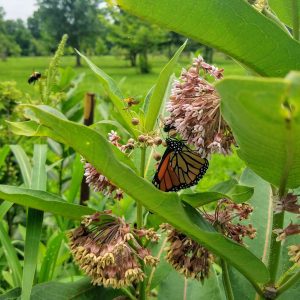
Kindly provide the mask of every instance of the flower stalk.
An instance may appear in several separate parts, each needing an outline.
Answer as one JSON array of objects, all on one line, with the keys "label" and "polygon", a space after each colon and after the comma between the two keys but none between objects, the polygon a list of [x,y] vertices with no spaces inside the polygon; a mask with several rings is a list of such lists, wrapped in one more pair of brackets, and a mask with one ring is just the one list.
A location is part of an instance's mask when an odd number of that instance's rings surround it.
[{"label": "flower stalk", "polygon": [[[137,228],[140,229],[143,227],[143,208],[142,204],[138,201],[136,202],[137,206]],[[145,175],[145,165],[146,153],[146,149],[147,148],[143,147],[141,149],[141,154],[140,171],[140,175],[143,179]],[[142,300],[146,299],[146,289],[145,280],[139,282],[139,299]],[[144,264],[142,261],[141,266],[142,271],[144,271]]]},{"label": "flower stalk", "polygon": [[234,300],[234,297],[231,285],[228,269],[228,266],[225,260],[223,259],[221,259],[222,275],[222,279],[225,292],[227,300]]},{"label": "flower stalk", "polygon": [[[270,278],[269,285],[274,285],[276,280],[277,274],[278,269],[279,265],[281,249],[281,243],[276,240],[277,238],[277,234],[273,231],[279,228],[283,228],[284,218],[284,213],[283,211],[279,213],[275,212],[275,210],[273,210],[273,216],[272,231],[269,256],[268,265],[268,266],[270,273]],[[275,200],[278,196],[280,200],[281,199],[282,199],[284,195],[284,191],[282,190],[278,191],[273,187],[272,186],[272,191],[273,197]]]}]

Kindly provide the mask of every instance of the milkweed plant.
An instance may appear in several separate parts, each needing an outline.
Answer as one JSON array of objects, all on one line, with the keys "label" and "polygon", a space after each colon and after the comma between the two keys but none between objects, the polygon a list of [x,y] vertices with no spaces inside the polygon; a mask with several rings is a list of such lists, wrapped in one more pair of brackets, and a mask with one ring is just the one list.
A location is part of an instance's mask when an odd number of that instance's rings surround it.
[{"label": "milkweed plant", "polygon": [[[153,1],[119,0],[113,1],[129,13],[222,51],[247,69],[248,76],[226,75],[226,65],[222,68],[209,64],[200,56],[195,56],[181,73],[174,75],[174,70],[187,42],[182,45],[161,71],[157,80],[144,99],[135,99],[134,95],[124,95],[114,80],[88,58],[76,50],[99,79],[113,108],[109,117],[88,127],[73,121],[64,110],[64,100],[53,94],[58,74],[58,64],[66,40],[65,36],[44,78],[39,79],[41,98],[39,103],[22,105],[25,119],[21,122],[9,122],[8,126],[13,133],[42,141],[34,146],[32,167],[28,177],[25,171],[23,187],[0,186],[1,208],[7,211],[14,202],[28,207],[24,263],[14,275],[15,287],[22,287],[21,299],[29,299],[37,286],[43,287],[42,281],[34,287],[37,248],[45,211],[55,214],[61,233],[60,242],[67,246],[64,253],[71,253],[81,279],[68,285],[102,295],[106,299],[122,296],[132,299],[249,299],[292,299],[300,296],[300,231],[298,198],[300,182],[300,86],[299,3],[295,0],[244,1],[194,0],[169,0]],[[74,167],[72,175],[77,189],[83,175],[90,188],[103,200],[100,206],[90,201],[82,205],[76,203],[72,192],[56,195],[46,190],[46,173],[47,143],[53,146],[62,145],[74,151]],[[210,162],[216,154],[227,157],[235,152],[247,167],[238,178],[219,183],[210,190],[202,190],[201,181]],[[172,149],[171,140],[179,147]]]}]

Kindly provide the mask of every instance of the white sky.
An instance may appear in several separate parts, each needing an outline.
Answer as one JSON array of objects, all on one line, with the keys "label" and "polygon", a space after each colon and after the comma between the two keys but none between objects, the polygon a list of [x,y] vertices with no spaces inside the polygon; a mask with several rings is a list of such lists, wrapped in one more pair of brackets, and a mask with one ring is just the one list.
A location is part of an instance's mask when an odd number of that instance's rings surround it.
[{"label": "white sky", "polygon": [[28,17],[32,15],[36,8],[35,4],[36,0],[0,0],[0,6],[4,8],[5,14],[5,19],[17,19],[19,18],[24,20],[25,21]]}]

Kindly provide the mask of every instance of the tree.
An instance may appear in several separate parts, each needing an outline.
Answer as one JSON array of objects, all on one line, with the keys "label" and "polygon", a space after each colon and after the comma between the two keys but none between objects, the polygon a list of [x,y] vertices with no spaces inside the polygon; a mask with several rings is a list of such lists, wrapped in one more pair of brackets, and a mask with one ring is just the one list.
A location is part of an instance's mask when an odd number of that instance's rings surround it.
[{"label": "tree", "polygon": [[131,66],[136,66],[137,56],[139,56],[139,68],[142,73],[147,73],[151,70],[148,61],[148,52],[157,48],[159,44],[163,43],[166,39],[166,32],[162,30],[157,26],[144,22],[133,16],[132,16],[121,10],[116,8],[109,8],[101,15],[103,23],[105,21],[109,31],[108,40],[118,47],[126,49],[128,53],[128,58],[131,62]]},{"label": "tree", "polygon": [[5,13],[2,7],[0,7],[0,42],[1,40],[0,47],[0,56],[2,60],[5,60],[7,56],[14,55],[18,55],[20,54],[21,50],[18,44],[14,41],[13,37],[8,35],[6,28],[6,22],[4,18]]},{"label": "tree", "polygon": [[[31,25],[30,26],[40,25],[39,23],[35,24],[38,19],[43,20],[42,27],[39,32],[43,30],[47,31],[53,42],[53,44],[57,44],[60,40],[63,33],[67,33],[69,37],[68,41],[69,45],[79,50],[83,43],[92,42],[96,39],[95,37],[99,31],[100,25],[98,17],[98,6],[101,0],[39,0],[37,1],[39,8],[37,12],[36,11],[35,19],[30,21]],[[76,55],[76,65],[80,67],[80,57]]]}]

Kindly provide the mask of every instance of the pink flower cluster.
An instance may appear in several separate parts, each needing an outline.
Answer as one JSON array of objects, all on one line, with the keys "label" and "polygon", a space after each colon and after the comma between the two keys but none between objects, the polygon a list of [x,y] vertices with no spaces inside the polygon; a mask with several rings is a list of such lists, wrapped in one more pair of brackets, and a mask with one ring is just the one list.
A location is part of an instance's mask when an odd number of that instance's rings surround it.
[{"label": "pink flower cluster", "polygon": [[167,111],[171,114],[165,119],[165,124],[175,129],[187,143],[193,145],[203,157],[208,157],[212,153],[221,153],[225,155],[231,153],[231,145],[236,143],[229,127],[222,117],[220,111],[220,97],[213,86],[199,75],[200,70],[204,75],[210,75],[216,80],[221,79],[223,75],[223,69],[219,69],[206,63],[200,55],[194,61],[192,66],[187,70],[183,70],[179,80],[174,81],[170,99],[167,105]]}]

